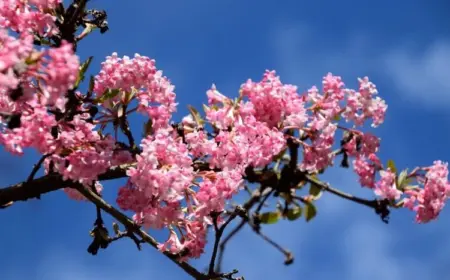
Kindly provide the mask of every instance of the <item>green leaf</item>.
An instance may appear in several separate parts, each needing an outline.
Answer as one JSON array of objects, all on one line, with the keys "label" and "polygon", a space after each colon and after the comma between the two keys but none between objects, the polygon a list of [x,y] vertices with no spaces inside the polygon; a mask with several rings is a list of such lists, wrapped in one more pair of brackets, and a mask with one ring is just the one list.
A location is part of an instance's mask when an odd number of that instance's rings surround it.
[{"label": "green leaf", "polygon": [[392,172],[397,173],[397,169],[393,160],[388,160],[387,165],[387,166]]},{"label": "green leaf", "polygon": [[403,188],[406,192],[406,190],[413,190],[417,191],[421,189],[418,185],[407,185]]},{"label": "green leaf", "polygon": [[152,119],[149,119],[144,125],[144,137],[145,137],[153,133],[153,126],[152,128],[153,124]]},{"label": "green leaf", "polygon": [[310,185],[309,194],[314,197],[314,200],[316,200],[320,198],[323,192],[321,187],[314,183],[311,183]]},{"label": "green leaf", "polygon": [[308,222],[316,216],[317,212],[317,210],[313,203],[307,203],[304,209],[304,215],[306,219],[307,223]]},{"label": "green leaf", "polygon": [[285,154],[287,149],[286,147],[285,149],[284,149],[278,154],[273,157],[273,161],[281,160]]},{"label": "green leaf", "polygon": [[292,221],[298,219],[302,214],[302,208],[298,207],[294,207],[294,208],[289,209],[286,216],[288,220]]},{"label": "green leaf", "polygon": [[75,87],[78,87],[80,83],[84,80],[85,76],[85,74],[93,58],[93,56],[90,56],[80,67],[79,71],[78,76],[75,83]]},{"label": "green leaf", "polygon": [[93,92],[94,87],[95,83],[95,79],[94,76],[91,75],[90,78],[88,92],[91,93]]},{"label": "green leaf", "polygon": [[33,55],[32,53],[32,55],[26,58],[25,60],[25,64],[28,65],[33,65],[37,63],[41,58],[39,55]]},{"label": "green leaf", "polygon": [[120,229],[118,224],[114,222],[112,223],[113,229],[115,234],[118,235],[120,233]]},{"label": "green leaf", "polygon": [[396,183],[397,189],[402,190],[405,185],[409,184],[412,180],[409,178],[407,178],[408,173],[408,169],[405,169],[398,175]]},{"label": "green leaf", "polygon": [[101,103],[105,102],[105,101],[115,97],[116,96],[120,93],[120,90],[116,89],[107,89],[102,96],[99,97],[94,100],[94,103]]},{"label": "green leaf", "polygon": [[339,113],[338,115],[337,115],[332,119],[335,121],[340,121],[341,119],[341,117]]},{"label": "green leaf", "polygon": [[200,114],[193,106],[189,105],[188,104],[188,109],[190,112],[194,120],[197,124],[199,126],[203,126],[204,122]]},{"label": "green leaf", "polygon": [[260,219],[261,223],[266,224],[272,224],[276,223],[279,219],[280,218],[280,214],[277,210],[277,212],[267,212],[260,214]]}]

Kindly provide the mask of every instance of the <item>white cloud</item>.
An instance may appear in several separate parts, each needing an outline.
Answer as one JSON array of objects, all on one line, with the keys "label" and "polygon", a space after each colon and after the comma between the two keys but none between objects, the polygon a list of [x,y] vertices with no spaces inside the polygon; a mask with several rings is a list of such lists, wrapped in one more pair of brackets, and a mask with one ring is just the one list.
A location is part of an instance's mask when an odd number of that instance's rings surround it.
[{"label": "white cloud", "polygon": [[450,101],[450,41],[436,41],[429,46],[424,53],[415,53],[407,46],[396,49],[384,56],[382,61],[385,65],[386,74],[391,77],[400,92],[404,95],[406,99],[434,106],[448,106]]},{"label": "white cloud", "polygon": [[338,42],[334,45],[327,45],[311,26],[299,24],[281,24],[274,27],[267,40],[272,46],[277,62],[277,69],[281,74],[281,78],[288,82],[298,84],[302,90],[314,84],[319,84],[322,76],[328,72],[345,77],[344,81],[351,87],[356,85],[356,77],[366,76],[369,72],[382,75],[386,78],[391,79],[398,91],[399,97],[410,101],[437,107],[448,106],[450,102],[450,41],[444,40],[437,40],[429,44],[425,51],[420,52],[414,51],[413,44],[405,44],[386,52],[382,49],[377,47],[377,42],[363,34],[354,34]]},{"label": "white cloud", "polygon": [[371,280],[384,279],[388,280],[411,279],[436,279],[439,273],[430,269],[434,259],[422,260],[416,260],[405,254],[399,254],[399,247],[394,245],[401,238],[398,232],[392,231],[392,228],[380,223],[369,223],[359,220],[352,225],[347,232],[344,233],[344,247],[346,259],[346,275],[345,279],[354,280],[358,280],[362,279]]},{"label": "white cloud", "polygon": [[356,280],[362,279],[373,280],[378,279],[395,280],[400,279],[401,274],[399,265],[396,260],[389,256],[389,245],[391,241],[390,236],[387,236],[384,231],[373,225],[359,223],[354,225],[345,236],[345,248],[347,259],[349,279]]},{"label": "white cloud", "polygon": [[314,29],[306,25],[298,24],[278,24],[269,32],[268,43],[272,46],[277,65],[276,68],[280,74],[283,81],[296,84],[303,90],[313,85],[321,83],[321,78],[329,72],[344,77],[349,85],[356,85],[356,78],[367,75],[367,72],[373,70],[374,60],[367,52],[370,41],[365,35],[356,35],[346,42],[340,47],[326,45],[317,34]]}]

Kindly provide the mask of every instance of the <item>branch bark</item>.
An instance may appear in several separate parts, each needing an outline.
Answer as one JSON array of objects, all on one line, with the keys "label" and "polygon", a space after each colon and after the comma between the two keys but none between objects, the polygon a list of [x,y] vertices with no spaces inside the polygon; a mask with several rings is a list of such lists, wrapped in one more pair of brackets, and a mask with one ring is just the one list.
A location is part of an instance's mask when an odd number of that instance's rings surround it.
[{"label": "branch bark", "polygon": [[[29,199],[38,198],[43,194],[47,193],[68,187],[74,187],[80,184],[70,180],[63,180],[61,175],[54,173],[29,181],[25,181],[5,188],[0,189],[0,208],[4,208],[18,201],[25,201]],[[126,177],[126,169],[132,165],[127,164],[124,165],[113,167],[103,174],[99,175],[98,181],[102,181],[116,179]]]}]

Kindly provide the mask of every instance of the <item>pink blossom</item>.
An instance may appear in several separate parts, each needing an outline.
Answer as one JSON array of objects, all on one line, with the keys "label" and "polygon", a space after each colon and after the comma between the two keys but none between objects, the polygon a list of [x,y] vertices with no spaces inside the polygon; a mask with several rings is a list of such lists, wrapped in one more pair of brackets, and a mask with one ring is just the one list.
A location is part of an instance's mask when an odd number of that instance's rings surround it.
[{"label": "pink blossom", "polygon": [[130,180],[126,185],[119,188],[118,194],[116,200],[118,206],[122,209],[127,211],[130,210],[136,212],[142,212],[151,202],[153,200],[146,197],[136,188],[132,186]]},{"label": "pink blossom", "polygon": [[344,96],[343,88],[345,85],[342,80],[340,76],[333,76],[333,74],[332,73],[328,73],[323,79],[323,92],[328,95],[338,100],[342,100]]},{"label": "pink blossom", "polygon": [[32,147],[37,149],[40,153],[45,154],[50,152],[54,146],[54,140],[50,132],[50,128],[56,124],[54,116],[49,114],[44,106],[37,104],[35,100],[34,102],[27,106],[21,107],[20,126],[12,129],[5,128],[0,135],[0,144],[4,145],[9,152],[16,154],[22,154],[23,148]]},{"label": "pink blossom", "polygon": [[199,258],[203,254],[204,250],[207,240],[206,241],[207,231],[206,224],[202,222],[197,221],[193,221],[186,224],[186,230],[187,234],[184,239],[185,247],[188,251],[187,257],[194,258]]},{"label": "pink blossom", "polygon": [[375,187],[375,177],[376,167],[375,165],[370,163],[363,157],[357,157],[353,162],[353,166],[355,171],[359,177],[359,181],[361,185],[366,187],[373,188]]},{"label": "pink blossom", "polygon": [[274,128],[270,128],[264,123],[257,121],[252,117],[246,117],[241,124],[237,124],[232,132],[222,131],[214,138],[218,145],[214,147],[211,153],[211,157],[210,165],[218,168],[229,169],[233,169],[238,168],[243,171],[247,166],[260,167],[272,162],[272,157],[278,154],[282,149],[286,143],[283,134]]},{"label": "pink blossom", "polygon": [[154,197],[171,202],[181,200],[184,196],[184,192],[191,184],[193,177],[192,159],[189,156],[187,146],[178,139],[170,132],[161,130],[153,136],[149,136],[143,139],[141,145],[143,149],[142,153],[136,157],[137,161],[137,166],[128,170],[127,173],[133,185],[143,193],[148,198]]},{"label": "pink blossom", "polygon": [[214,83],[211,87],[211,89],[207,91],[208,103],[208,104],[225,103],[227,102],[228,98],[218,91]]},{"label": "pink blossom", "polygon": [[19,77],[15,76],[13,72],[15,66],[23,62],[26,58],[30,56],[33,50],[33,41],[32,37],[28,36],[26,37],[16,38],[9,36],[6,30],[0,29],[0,90],[6,90],[3,94],[8,93],[10,89],[15,89],[18,85],[19,81]]},{"label": "pink blossom", "polygon": [[242,96],[247,96],[254,107],[254,115],[257,120],[265,123],[270,127],[276,127],[281,123],[287,126],[302,128],[307,119],[306,111],[304,107],[304,103],[298,94],[296,86],[283,84],[275,71],[266,70],[266,71],[261,82],[256,83],[249,80],[241,86],[241,92]]},{"label": "pink blossom", "polygon": [[[378,150],[380,145],[380,139],[372,134],[370,133],[356,133],[349,142],[344,145],[345,150],[348,155],[356,157],[356,156],[361,155],[367,157],[371,154],[375,154]],[[359,150],[357,150],[357,142],[359,142]]]},{"label": "pink blossom", "polygon": [[230,199],[235,194],[240,190],[243,182],[242,176],[236,171],[223,171],[221,172],[215,173],[213,177],[206,178],[201,182],[199,184],[199,189],[195,195],[195,200],[198,205],[195,211],[196,217],[207,217],[211,212],[215,212],[219,213],[222,212],[225,208],[226,201]]},{"label": "pink blossom", "polygon": [[448,181],[448,163],[444,163],[440,161],[435,161],[434,164],[426,169],[427,171],[423,179],[424,188],[422,189],[409,190],[404,193],[410,196],[406,198],[404,206],[412,210],[416,211],[416,221],[419,223],[426,223],[437,218],[450,194],[450,185]]},{"label": "pink blossom", "polygon": [[162,75],[162,71],[156,70],[155,61],[147,57],[136,54],[132,59],[127,56],[119,58],[116,52],[107,57],[105,62],[102,63],[102,69],[95,78],[95,82],[94,91],[99,97],[105,94],[107,89],[114,90],[119,90],[120,94],[112,97],[103,103],[104,107],[108,108],[113,107],[109,104],[120,103],[128,103],[132,98],[136,97],[139,102],[138,111],[148,115],[153,121],[153,128],[156,129],[167,126],[172,114],[176,109],[174,87],[167,78]]},{"label": "pink blossom", "polygon": [[141,224],[146,228],[161,229],[169,226],[173,224],[177,225],[186,221],[186,217],[182,210],[181,206],[179,202],[166,202],[162,203],[156,199],[152,199],[154,200],[149,200],[144,208],[136,213],[133,217],[133,219],[137,224]]},{"label": "pink blossom", "polygon": [[56,7],[55,6],[62,1],[52,1],[36,0],[32,1],[12,0],[2,0],[0,3],[0,27],[6,28],[10,28],[14,31],[22,33],[23,32],[31,33],[36,32],[44,36],[50,36],[57,33],[57,28],[54,22],[56,18],[51,15],[44,12],[44,9]]},{"label": "pink blossom", "polygon": [[52,48],[47,51],[48,58],[44,58],[42,62],[47,64],[42,66],[40,76],[45,85],[40,86],[43,93],[41,100],[42,104],[54,105],[62,111],[64,111],[64,107],[66,102],[65,94],[70,89],[72,89],[77,78],[79,69],[79,59],[73,52],[72,45],[64,41],[61,46],[57,48]]},{"label": "pink blossom", "polygon": [[386,171],[382,170],[380,172],[381,179],[375,184],[375,191],[374,189],[375,194],[379,196],[384,199],[394,200],[399,199],[402,193],[401,191],[397,190],[395,182],[396,177],[395,173],[389,170]]},{"label": "pink blossom", "polygon": [[299,166],[301,170],[306,170],[310,172],[316,172],[329,166],[333,163],[334,156],[332,152],[332,148],[334,141],[334,137],[337,126],[330,123],[323,130],[314,140],[313,138],[311,145],[304,144],[303,151],[303,160]]},{"label": "pink blossom", "polygon": [[189,146],[189,150],[191,154],[195,157],[200,157],[205,156],[212,153],[213,150],[217,147],[216,143],[212,140],[208,139],[206,132],[202,130],[200,131],[195,130],[191,132],[184,135],[187,143]]},{"label": "pink blossom", "polygon": [[177,234],[172,230],[171,229],[169,239],[164,243],[158,245],[158,250],[160,250],[162,252],[169,252],[173,254],[176,254],[180,252],[184,247],[183,245],[178,238]]},{"label": "pink blossom", "polygon": [[367,77],[362,79],[358,79],[360,84],[359,91],[347,90],[347,103],[344,111],[342,115],[348,121],[352,121],[359,126],[363,125],[364,121],[372,117],[372,126],[376,127],[383,123],[386,111],[387,110],[387,106],[383,100],[377,96],[375,97],[373,96],[378,94],[376,87]]}]

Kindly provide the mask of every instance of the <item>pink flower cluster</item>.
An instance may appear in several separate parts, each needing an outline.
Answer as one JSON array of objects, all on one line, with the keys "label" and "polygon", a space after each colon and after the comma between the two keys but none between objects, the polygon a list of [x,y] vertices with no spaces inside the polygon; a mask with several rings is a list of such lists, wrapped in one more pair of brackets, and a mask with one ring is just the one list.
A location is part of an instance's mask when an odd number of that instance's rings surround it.
[{"label": "pink flower cluster", "polygon": [[8,35],[8,31],[4,29],[0,29],[0,91],[3,92],[12,89],[16,88],[19,82],[19,78],[14,74],[15,67],[21,65],[31,54],[33,50],[33,41],[31,37],[20,38],[18,39]]},{"label": "pink flower cluster", "polygon": [[[220,213],[224,209],[226,200],[239,190],[243,176],[235,171],[209,172],[200,172],[194,171],[192,158],[189,153],[188,147],[171,129],[161,129],[155,134],[143,139],[141,146],[143,150],[141,154],[136,157],[137,166],[128,170],[127,174],[130,178],[128,184],[120,189],[117,202],[122,209],[135,211],[134,220],[147,227],[156,228],[177,228],[184,231],[183,237],[181,241],[172,229],[169,240],[160,246],[160,250],[168,250],[174,253],[179,253],[187,249],[186,257],[199,257],[202,252],[206,242],[206,226],[211,223],[210,214],[214,211]],[[181,203],[184,199],[186,203],[186,209],[181,209]]]},{"label": "pink flower cluster", "polygon": [[105,94],[107,90],[119,90],[120,93],[107,101],[103,102],[103,107],[111,109],[118,103],[127,104],[136,97],[139,102],[138,111],[147,114],[153,121],[154,130],[166,126],[171,118],[171,114],[176,111],[174,87],[166,77],[162,76],[162,71],[156,69],[155,60],[136,54],[133,59],[126,56],[119,58],[115,52],[112,55],[107,57],[105,62],[102,63],[102,67],[100,72],[95,78],[94,92],[100,97]]},{"label": "pink flower cluster", "polygon": [[387,107],[384,100],[377,96],[378,92],[375,85],[366,77],[359,80],[359,91],[348,90],[348,95],[347,104],[343,113],[343,115],[347,120],[351,120],[357,125],[363,125],[364,121],[370,118],[373,120],[372,125],[374,128],[383,123]]},{"label": "pink flower cluster", "polygon": [[376,184],[375,190],[375,194],[376,194],[382,198],[383,198],[391,200],[395,200],[399,199],[402,193],[402,192],[397,189],[396,180],[396,174],[390,170],[384,171],[386,170],[381,170],[380,173],[380,179]]},{"label": "pink flower cluster", "polygon": [[257,121],[252,117],[249,116],[244,119],[242,124],[237,124],[231,132],[222,130],[215,138],[216,143],[210,152],[211,157],[210,166],[226,170],[239,170],[243,172],[247,166],[259,167],[263,167],[272,161],[272,157],[280,152],[284,147],[286,142],[282,133],[272,127],[272,129],[263,123]]},{"label": "pink flower cluster", "polygon": [[39,89],[42,91],[41,102],[51,106],[54,106],[64,112],[64,107],[66,100],[64,93],[73,88],[73,86],[78,76],[79,64],[79,58],[73,54],[72,45],[64,42],[59,48],[51,48],[46,53],[47,56],[43,56],[41,60],[41,64],[37,75],[41,82]]},{"label": "pink flower cluster", "polygon": [[418,182],[425,186],[422,188],[413,188],[405,191],[405,193],[408,197],[404,199],[404,206],[416,212],[416,221],[419,223],[426,223],[437,218],[444,206],[446,201],[450,195],[450,184],[448,180],[449,171],[448,170],[448,163],[444,163],[440,161],[435,161],[433,165],[427,168],[424,168],[426,174],[417,178]]},{"label": "pink flower cluster", "polygon": [[46,107],[57,108],[64,112],[67,91],[72,88],[78,75],[79,61],[78,57],[74,54],[70,44],[64,43],[59,47],[39,52],[34,51],[29,37],[17,39],[7,35],[5,31],[0,31],[0,73],[0,104],[1,114],[0,121],[4,124],[8,124],[10,116],[19,115],[20,122],[15,127],[1,126],[0,142],[11,152],[21,154],[24,147],[33,147],[42,153],[48,153],[54,150],[54,140],[51,134],[51,128],[57,124],[55,116],[49,113]]},{"label": "pink flower cluster", "polygon": [[130,153],[126,151],[117,151],[115,148],[115,139],[110,136],[102,137],[94,130],[96,126],[86,121],[88,114],[75,116],[73,121],[65,123],[61,123],[57,128],[61,131],[56,138],[52,138],[54,144],[49,152],[53,155],[46,159],[46,169],[50,172],[50,165],[53,165],[53,170],[61,174],[65,180],[68,179],[79,182],[88,186],[92,184],[97,178],[97,176],[107,171],[110,167],[121,164],[130,162],[132,158]]},{"label": "pink flower cluster", "polygon": [[[116,140],[111,137],[102,137],[95,129],[95,125],[88,122],[90,115],[85,112],[85,105],[75,104],[74,110],[80,111],[67,121],[55,114],[65,114],[68,91],[72,90],[78,76],[79,66],[79,58],[74,54],[71,43],[62,42],[61,46],[37,51],[33,48],[33,38],[29,33],[39,31],[36,26],[42,24],[38,19],[46,18],[55,19],[44,13],[53,8],[61,1],[4,1],[0,3],[0,26],[9,28],[19,33],[18,37],[9,36],[6,30],[0,28],[0,142],[8,152],[21,155],[24,148],[31,147],[36,149],[43,154],[50,155],[45,162],[47,172],[53,171],[62,174],[64,179],[70,179],[90,186],[97,178],[99,174],[103,173],[111,166],[131,161],[131,153],[116,149]],[[74,97],[82,101],[82,95],[77,91]]]},{"label": "pink flower cluster", "polygon": [[[351,140],[343,146],[347,155],[351,157],[356,157],[353,161],[353,166],[355,171],[359,177],[359,181],[361,185],[366,187],[373,188],[375,187],[375,179],[376,171],[382,169],[382,165],[379,159],[376,155],[378,151],[380,144],[380,139],[377,137],[369,133],[363,133],[356,131],[352,130],[353,136]],[[359,147],[357,146],[359,141]]]},{"label": "pink flower cluster", "polygon": [[57,7],[55,6],[63,1],[60,0],[3,0],[0,3],[0,27],[6,28],[10,28],[11,30],[25,34],[29,34],[36,32],[42,36],[51,36],[57,33],[58,30],[54,22],[55,21],[55,17],[45,11]]},{"label": "pink flower cluster", "polygon": [[282,83],[275,71],[266,71],[261,81],[257,83],[250,80],[241,86],[241,94],[248,97],[254,108],[254,115],[257,120],[265,123],[270,127],[277,127],[281,124],[291,127],[302,128],[308,120],[308,118],[302,97],[297,92],[297,87],[292,85]]},{"label": "pink flower cluster", "polygon": [[46,107],[38,103],[36,99],[19,106],[14,106],[15,108],[20,109],[21,114],[20,119],[20,126],[10,129],[5,127],[0,135],[0,142],[9,152],[21,155],[23,152],[23,148],[32,147],[39,151],[41,154],[46,154],[54,149],[54,140],[50,133],[51,127],[56,125],[56,121],[53,115],[48,114]]}]

